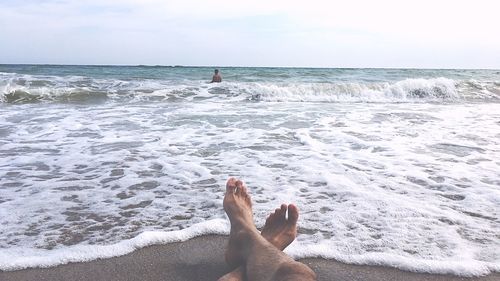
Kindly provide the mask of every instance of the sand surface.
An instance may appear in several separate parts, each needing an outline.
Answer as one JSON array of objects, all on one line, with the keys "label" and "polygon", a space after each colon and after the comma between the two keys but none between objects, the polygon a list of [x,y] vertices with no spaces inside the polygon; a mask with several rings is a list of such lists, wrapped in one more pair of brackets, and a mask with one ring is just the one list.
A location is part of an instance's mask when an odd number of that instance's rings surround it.
[{"label": "sand surface", "polygon": [[[103,280],[118,280],[122,281],[135,280],[157,280],[180,281],[207,280],[216,280],[229,270],[225,264],[223,254],[227,236],[203,236],[185,242],[147,247],[124,256],[81,263],[73,263],[50,268],[42,268],[5,272],[0,272],[0,281],[35,280],[39,281],[74,280],[86,280],[90,281]],[[418,274],[380,266],[365,266],[349,265],[330,260],[318,259],[306,259],[300,260],[311,267],[318,274],[318,280],[354,280],[378,280],[467,280],[500,281],[500,274],[496,273],[478,278],[466,278],[444,275]]]}]

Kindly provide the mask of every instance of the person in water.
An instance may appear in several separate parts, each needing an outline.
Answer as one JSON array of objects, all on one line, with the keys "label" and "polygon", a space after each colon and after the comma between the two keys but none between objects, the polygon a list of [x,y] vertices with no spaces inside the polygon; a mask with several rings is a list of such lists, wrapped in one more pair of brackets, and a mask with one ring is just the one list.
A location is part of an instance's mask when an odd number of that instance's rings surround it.
[{"label": "person in water", "polygon": [[219,71],[220,70],[216,69],[215,68],[214,73],[211,83],[217,82],[216,83],[222,82],[222,79],[219,73]]},{"label": "person in water", "polygon": [[226,191],[223,201],[223,207],[230,221],[231,227],[229,240],[225,255],[226,261],[233,271],[221,277],[218,281],[269,280],[294,280],[309,281],[316,280],[316,274],[306,265],[296,261],[282,252],[289,244],[293,242],[297,234],[297,222],[299,214],[297,207],[292,204],[288,205],[283,204],[268,217],[260,234],[254,224],[251,199],[243,182],[231,177],[226,184]]}]

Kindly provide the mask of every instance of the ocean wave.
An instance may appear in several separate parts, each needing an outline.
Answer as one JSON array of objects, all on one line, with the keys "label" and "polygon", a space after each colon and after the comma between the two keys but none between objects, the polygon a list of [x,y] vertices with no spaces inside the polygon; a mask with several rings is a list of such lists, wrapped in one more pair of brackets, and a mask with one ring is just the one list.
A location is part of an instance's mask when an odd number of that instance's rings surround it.
[{"label": "ocean wave", "polygon": [[323,83],[313,84],[277,85],[265,85],[257,84],[257,94],[251,96],[255,99],[265,101],[296,101],[329,102],[341,102],[345,101],[360,102],[379,102],[429,100],[458,100],[462,98],[458,92],[454,81],[446,78],[439,78],[435,79],[409,79],[393,83],[341,83],[327,84]]},{"label": "ocean wave", "polygon": [[420,78],[402,80],[394,82],[328,82],[320,83],[290,82],[283,83],[271,82],[226,82],[219,84],[209,84],[204,81],[139,80],[96,79],[78,76],[61,77],[53,76],[38,76],[11,74],[3,73],[0,77],[0,102],[13,104],[43,102],[94,102],[115,101],[121,102],[134,101],[160,101],[167,102],[192,101],[209,99],[213,101],[225,101],[229,100],[269,102],[357,102],[380,103],[420,102],[500,101],[500,88],[498,82],[470,80],[459,81],[442,77],[426,79]]},{"label": "ocean wave", "polygon": [[[13,83],[19,90],[45,88],[98,90],[107,94],[107,104],[96,106],[58,106],[38,104],[23,107],[2,105],[0,177],[3,181],[0,202],[0,213],[9,213],[1,219],[0,264],[9,269],[45,266],[123,255],[151,243],[168,243],[210,233],[228,233],[228,224],[215,219],[224,218],[219,195],[227,173],[249,179],[249,186],[254,186],[256,225],[261,226],[268,211],[283,202],[294,202],[301,208],[300,235],[286,252],[295,257],[326,257],[350,263],[387,265],[415,271],[467,275],[481,275],[499,269],[498,241],[495,231],[499,228],[498,215],[495,211],[499,201],[498,184],[498,103],[440,105],[435,103],[363,104],[293,103],[255,102],[247,100],[259,89],[271,85],[290,88],[307,83],[241,83],[203,84],[199,82],[170,83],[166,81],[143,80],[91,79],[85,77],[53,78],[39,76],[35,88],[33,78],[14,77]],[[171,104],[148,102],[123,106],[115,100],[162,100],[168,96],[175,97]],[[372,87],[376,84],[381,88],[411,88],[407,80],[393,82],[364,84]],[[462,99],[462,87],[471,88],[465,83],[453,81],[454,92]],[[466,80],[480,93],[490,86],[482,82]],[[243,102],[219,103],[232,99]],[[422,81],[431,85],[436,81]]]},{"label": "ocean wave", "polygon": [[103,92],[93,91],[88,91],[80,89],[68,89],[56,91],[52,90],[49,91],[45,89],[37,90],[25,90],[17,89],[4,93],[2,97],[2,101],[6,103],[13,103],[17,104],[24,103],[31,103],[47,101],[70,102],[97,102],[105,100],[108,98],[107,93]]},{"label": "ocean wave", "polygon": [[407,79],[391,83],[390,82],[376,83],[330,83],[283,85],[256,84],[252,98],[256,100],[265,101],[273,101],[278,102],[282,101],[295,102],[307,101],[318,102],[430,102],[448,102],[467,101],[472,100],[477,101],[486,100],[490,101],[500,99],[500,93],[499,88],[491,83],[480,82],[472,80],[468,81],[458,81],[440,77],[442,78],[424,79]]}]

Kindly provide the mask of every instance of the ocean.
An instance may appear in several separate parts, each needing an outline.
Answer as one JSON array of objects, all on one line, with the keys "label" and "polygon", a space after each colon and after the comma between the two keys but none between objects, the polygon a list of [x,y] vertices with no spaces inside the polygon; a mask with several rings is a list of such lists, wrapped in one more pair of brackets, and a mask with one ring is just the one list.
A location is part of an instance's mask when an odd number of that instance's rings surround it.
[{"label": "ocean", "polygon": [[206,234],[229,234],[229,224],[221,205],[227,177],[235,176],[246,182],[253,200],[256,225],[261,228],[267,215],[282,203],[294,203],[300,208],[299,233],[296,241],[284,251],[295,258],[319,257],[357,264],[385,265],[411,271],[474,276],[500,271],[500,70],[350,69],[221,67],[222,83],[210,84],[213,67],[0,65],[0,270],[41,267],[122,255],[148,245],[180,241]]}]

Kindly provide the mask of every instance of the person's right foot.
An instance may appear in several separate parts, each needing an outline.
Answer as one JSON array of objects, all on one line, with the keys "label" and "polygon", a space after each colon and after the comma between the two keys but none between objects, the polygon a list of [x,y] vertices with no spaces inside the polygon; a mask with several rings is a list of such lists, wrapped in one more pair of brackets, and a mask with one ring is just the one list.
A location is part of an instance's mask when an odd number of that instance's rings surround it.
[{"label": "person's right foot", "polygon": [[[261,232],[261,235],[269,242],[277,248],[283,251],[287,246],[293,242],[297,234],[297,222],[299,214],[296,206],[292,204],[288,205],[282,204],[280,208],[276,209],[267,219],[264,227]],[[287,207],[288,209],[288,218],[286,218]]]}]

